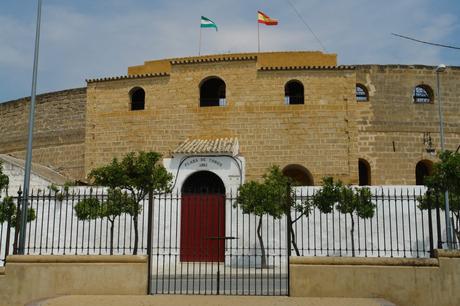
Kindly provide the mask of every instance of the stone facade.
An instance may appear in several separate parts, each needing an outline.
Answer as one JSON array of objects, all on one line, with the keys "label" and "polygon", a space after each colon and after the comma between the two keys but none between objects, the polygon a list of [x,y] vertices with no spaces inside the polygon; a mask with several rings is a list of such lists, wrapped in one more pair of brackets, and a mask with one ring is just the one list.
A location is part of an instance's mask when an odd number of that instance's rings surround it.
[{"label": "stone facade", "polygon": [[[36,117],[34,129],[33,152],[33,162],[50,167],[68,177],[78,179],[83,178],[85,124],[86,88],[79,88],[52,93],[37,96],[36,111]],[[12,101],[0,104],[0,154],[7,154],[24,159],[27,142],[29,107],[30,97]]]},{"label": "stone facade", "polygon": [[[357,109],[358,143],[358,156],[368,161],[371,167],[373,184],[415,184],[415,167],[418,162],[424,160],[435,161],[437,156],[427,153],[423,139],[424,133],[429,133],[437,153],[440,149],[439,132],[438,99],[434,96],[434,103],[417,104],[413,102],[413,88],[423,83],[436,91],[436,78],[435,67],[426,66],[372,65],[371,66],[356,66],[356,82],[366,85],[369,90],[369,102],[356,103]],[[453,67],[440,74],[441,93],[444,118],[444,128],[446,149],[455,150],[460,144],[460,67]]]},{"label": "stone facade", "polygon": [[[439,152],[439,124],[437,99],[432,103],[413,103],[414,86],[425,84],[436,90],[436,75],[433,67],[392,65],[336,66],[336,55],[317,52],[281,52],[275,53],[218,55],[146,62],[142,65],[128,68],[128,76],[93,80],[88,80],[87,88],[78,89],[40,96],[38,105],[34,157],[34,162],[50,165],[73,179],[83,180],[91,169],[109,162],[114,157],[120,157],[133,150],[156,150],[170,159],[178,145],[187,139],[237,138],[239,142],[239,154],[244,160],[245,180],[259,178],[270,165],[299,165],[309,170],[315,184],[320,184],[321,178],[329,174],[348,183],[358,183],[358,160],[363,159],[370,165],[371,184],[415,184],[415,167],[420,160],[436,161],[435,155],[427,153],[423,135],[431,137],[434,149]],[[0,152],[22,157],[26,136],[26,99],[0,104],[0,134]],[[460,143],[460,67],[451,67],[440,75],[445,118],[446,148],[454,151]],[[200,107],[200,83],[210,76],[217,76],[226,83],[226,106]],[[286,105],[284,99],[284,87],[289,80],[299,80],[304,86],[304,105]],[[145,110],[130,111],[130,90],[140,86],[145,92]],[[369,95],[369,102],[356,102],[356,83],[365,84]]]}]

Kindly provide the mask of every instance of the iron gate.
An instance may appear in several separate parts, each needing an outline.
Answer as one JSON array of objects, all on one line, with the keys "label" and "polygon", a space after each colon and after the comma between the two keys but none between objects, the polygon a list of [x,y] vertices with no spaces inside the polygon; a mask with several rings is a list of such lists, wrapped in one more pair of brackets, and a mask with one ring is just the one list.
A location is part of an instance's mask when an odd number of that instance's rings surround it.
[{"label": "iron gate", "polygon": [[265,252],[263,257],[260,239],[256,231],[259,225],[259,217],[242,213],[241,209],[234,205],[236,199],[231,195],[202,194],[198,195],[169,194],[154,197],[152,210],[150,271],[150,294],[196,294],[257,295],[288,295],[288,255],[285,219],[275,219],[269,216],[262,216],[260,231]]}]

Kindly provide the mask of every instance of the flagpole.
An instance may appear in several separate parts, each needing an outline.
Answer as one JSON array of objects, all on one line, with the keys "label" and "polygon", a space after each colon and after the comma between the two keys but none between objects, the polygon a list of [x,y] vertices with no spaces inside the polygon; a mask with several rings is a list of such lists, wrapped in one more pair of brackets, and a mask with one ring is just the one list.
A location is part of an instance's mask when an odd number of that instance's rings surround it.
[{"label": "flagpole", "polygon": [[202,31],[201,22],[200,24],[200,28],[199,43],[199,55],[198,53],[199,57],[201,55],[201,51],[202,37]]},{"label": "flagpole", "polygon": [[257,20],[258,30],[258,51],[260,54],[260,24]]}]

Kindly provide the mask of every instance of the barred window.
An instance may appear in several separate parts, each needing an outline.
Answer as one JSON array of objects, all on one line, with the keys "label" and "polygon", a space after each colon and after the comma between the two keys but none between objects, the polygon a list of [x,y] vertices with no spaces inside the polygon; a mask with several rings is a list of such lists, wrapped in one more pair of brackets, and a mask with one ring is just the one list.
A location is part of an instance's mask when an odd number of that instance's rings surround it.
[{"label": "barred window", "polygon": [[356,84],[356,100],[359,102],[364,102],[369,101],[369,97],[367,88],[364,85],[360,84]]},{"label": "barred window", "polygon": [[413,99],[414,103],[432,103],[433,101],[433,92],[431,88],[429,86],[425,85],[417,85],[414,89],[413,95]]},{"label": "barred window", "polygon": [[226,86],[225,82],[221,79],[217,77],[209,77],[202,81],[200,85],[200,107],[225,106],[227,105],[226,96]]},{"label": "barred window", "polygon": [[304,88],[303,84],[299,81],[296,80],[292,80],[285,84],[285,103],[286,105],[295,104],[304,104]]},{"label": "barred window", "polygon": [[130,92],[130,101],[131,99],[130,107],[132,111],[140,110],[144,110],[145,108],[145,92],[142,88],[138,87],[134,87]]}]

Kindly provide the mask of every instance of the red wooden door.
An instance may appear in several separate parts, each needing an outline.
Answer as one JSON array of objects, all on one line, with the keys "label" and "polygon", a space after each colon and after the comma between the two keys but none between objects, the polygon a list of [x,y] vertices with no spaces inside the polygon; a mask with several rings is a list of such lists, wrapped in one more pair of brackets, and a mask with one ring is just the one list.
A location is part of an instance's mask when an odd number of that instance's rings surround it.
[{"label": "red wooden door", "polygon": [[223,262],[225,250],[225,196],[220,194],[184,194],[181,200],[181,228],[180,251],[180,261],[185,262],[191,261],[198,262]]}]

